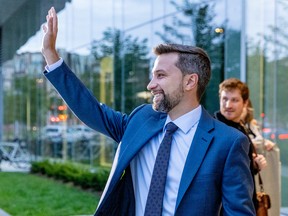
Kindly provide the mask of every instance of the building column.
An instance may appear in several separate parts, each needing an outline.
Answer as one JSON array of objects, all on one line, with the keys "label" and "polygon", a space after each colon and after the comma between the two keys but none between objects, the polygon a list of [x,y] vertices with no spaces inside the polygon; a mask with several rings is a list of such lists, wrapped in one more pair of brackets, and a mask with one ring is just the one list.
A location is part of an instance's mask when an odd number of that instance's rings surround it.
[{"label": "building column", "polygon": [[3,98],[3,83],[2,66],[2,52],[3,54],[2,47],[2,29],[0,26],[0,142],[2,141],[3,137],[3,106],[4,108],[3,101],[4,103]]}]

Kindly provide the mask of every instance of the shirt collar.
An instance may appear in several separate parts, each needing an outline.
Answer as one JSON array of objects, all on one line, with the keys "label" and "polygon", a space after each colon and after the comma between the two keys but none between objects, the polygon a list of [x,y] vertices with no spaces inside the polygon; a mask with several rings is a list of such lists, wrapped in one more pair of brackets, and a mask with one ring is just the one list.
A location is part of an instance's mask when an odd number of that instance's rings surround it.
[{"label": "shirt collar", "polygon": [[[187,134],[195,124],[199,122],[202,113],[202,109],[200,104],[198,107],[187,113],[174,120],[173,123],[178,126],[178,128],[182,130],[185,134]],[[172,121],[168,114],[167,117],[163,130],[164,130],[167,124]]]}]

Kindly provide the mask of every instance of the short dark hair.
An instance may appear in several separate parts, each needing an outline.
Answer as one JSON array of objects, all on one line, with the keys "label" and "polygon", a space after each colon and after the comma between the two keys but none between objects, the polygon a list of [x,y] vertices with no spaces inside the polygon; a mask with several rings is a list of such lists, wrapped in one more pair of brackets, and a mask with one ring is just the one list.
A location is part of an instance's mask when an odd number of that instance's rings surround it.
[{"label": "short dark hair", "polygon": [[178,60],[175,65],[175,66],[179,68],[183,75],[190,74],[194,74],[194,73],[198,75],[198,80],[197,97],[199,102],[205,91],[211,76],[211,64],[210,59],[207,53],[202,49],[198,47],[185,45],[175,44],[159,44],[158,46],[154,47],[153,51],[157,56],[163,54],[170,53],[174,53],[172,52],[178,53]]},{"label": "short dark hair", "polygon": [[249,89],[247,85],[243,82],[236,78],[229,78],[220,83],[219,88],[219,98],[223,90],[227,90],[229,91],[237,89],[240,90],[241,96],[244,102],[246,102],[249,98]]}]

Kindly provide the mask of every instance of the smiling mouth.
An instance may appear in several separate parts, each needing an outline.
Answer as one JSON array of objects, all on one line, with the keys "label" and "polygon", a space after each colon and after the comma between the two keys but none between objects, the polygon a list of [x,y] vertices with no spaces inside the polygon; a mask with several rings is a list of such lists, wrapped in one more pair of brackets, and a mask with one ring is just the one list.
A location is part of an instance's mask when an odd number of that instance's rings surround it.
[{"label": "smiling mouth", "polygon": [[154,97],[153,98],[153,102],[156,103],[157,103],[162,100],[163,96],[163,93],[159,92],[155,92],[153,93],[152,93]]},{"label": "smiling mouth", "polygon": [[154,100],[155,100],[162,96],[162,94],[160,93],[156,93],[158,94],[154,94]]},{"label": "smiling mouth", "polygon": [[151,93],[154,97],[155,96],[159,94],[161,94],[164,93],[160,90],[153,90],[155,91],[151,91]]}]

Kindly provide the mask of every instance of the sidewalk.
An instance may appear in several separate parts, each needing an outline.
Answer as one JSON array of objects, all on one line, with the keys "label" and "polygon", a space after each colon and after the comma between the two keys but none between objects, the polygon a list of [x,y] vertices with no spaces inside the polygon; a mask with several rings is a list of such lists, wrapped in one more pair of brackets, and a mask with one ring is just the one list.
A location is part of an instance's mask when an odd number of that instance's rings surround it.
[{"label": "sidewalk", "polygon": [[27,166],[27,164],[23,164],[23,165],[19,163],[18,164],[12,163],[8,161],[2,160],[2,162],[0,164],[0,173],[1,171],[4,172],[29,172],[30,170],[30,166]]},{"label": "sidewalk", "polygon": [[5,212],[4,211],[0,209],[0,216],[11,216]]},{"label": "sidewalk", "polygon": [[284,207],[286,208],[281,208],[280,214],[281,212],[280,216],[288,216],[288,207]]}]

